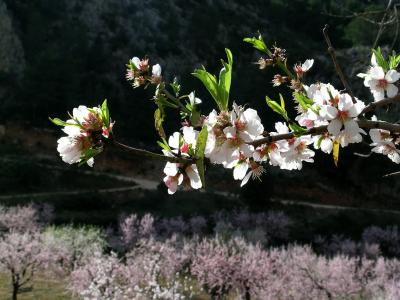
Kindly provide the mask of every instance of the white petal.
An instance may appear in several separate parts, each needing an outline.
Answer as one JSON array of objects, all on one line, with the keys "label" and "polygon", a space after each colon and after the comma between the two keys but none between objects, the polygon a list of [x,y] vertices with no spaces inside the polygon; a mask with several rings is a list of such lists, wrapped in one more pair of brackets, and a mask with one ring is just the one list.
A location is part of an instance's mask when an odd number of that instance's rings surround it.
[{"label": "white petal", "polygon": [[186,168],[185,171],[190,180],[190,184],[193,189],[200,189],[202,186],[201,180],[199,175],[198,170],[196,165],[191,165]]},{"label": "white petal", "polygon": [[94,163],[94,158],[93,157],[91,158],[87,161],[88,166],[93,167]]},{"label": "white petal", "polygon": [[329,120],[335,119],[338,113],[338,109],[330,105],[324,105],[322,106],[321,107],[320,114],[322,118]]},{"label": "white petal", "polygon": [[302,65],[302,67],[301,67],[304,72],[308,71],[313,65],[314,61],[314,59],[307,59]]},{"label": "white petal", "polygon": [[177,182],[176,178],[169,176],[165,176],[163,180],[165,184],[168,188],[168,194],[173,194],[177,191],[178,185],[178,180]]},{"label": "white petal", "polygon": [[373,66],[377,66],[378,64],[377,65],[376,57],[374,53],[372,53],[371,60],[371,65]]},{"label": "white petal", "polygon": [[398,151],[394,150],[392,151],[388,154],[388,156],[391,160],[397,164],[399,164],[400,162],[400,155]]},{"label": "white petal", "polygon": [[371,89],[371,91],[373,95],[375,101],[378,101],[384,99],[384,90],[382,89]]},{"label": "white petal", "polygon": [[371,138],[371,139],[374,143],[378,143],[382,142],[382,138],[381,131],[378,129],[371,129],[369,132],[369,134]]},{"label": "white petal", "polygon": [[72,137],[76,137],[80,135],[81,134],[81,130],[78,126],[70,125],[66,125],[62,130],[68,135]]},{"label": "white petal", "polygon": [[321,151],[323,151],[325,153],[330,154],[333,148],[333,143],[331,139],[329,138],[325,138],[323,139],[322,140],[320,145]]},{"label": "white petal", "polygon": [[224,127],[223,131],[226,136],[226,138],[231,139],[236,137],[236,128],[232,126],[230,126],[225,128]]},{"label": "white petal", "polygon": [[184,140],[187,144],[191,144],[194,148],[196,143],[198,133],[193,127],[189,126],[184,126],[182,130],[183,134],[183,138]]},{"label": "white petal", "polygon": [[289,132],[289,129],[285,123],[281,122],[277,122],[276,124],[275,122],[275,128],[279,134],[284,134]]},{"label": "white petal", "polygon": [[346,111],[350,109],[353,105],[353,102],[351,96],[348,94],[341,94],[339,97],[338,109],[342,111]]},{"label": "white petal", "polygon": [[163,170],[166,175],[170,176],[174,176],[178,173],[179,167],[178,169],[178,164],[169,162],[167,162]]},{"label": "white petal", "polygon": [[364,73],[358,73],[356,76],[360,78],[364,78],[368,76],[368,74]]},{"label": "white petal", "polygon": [[339,133],[342,127],[342,122],[340,120],[336,119],[335,119],[331,121],[328,126],[328,132],[332,135],[337,136]]},{"label": "white petal", "polygon": [[393,97],[397,95],[398,91],[398,87],[391,83],[390,82],[387,86],[386,90],[387,92],[387,96],[389,97]]},{"label": "white petal", "polygon": [[400,78],[400,73],[395,70],[390,70],[386,73],[385,78],[389,83],[393,83],[399,80]]},{"label": "white petal", "polygon": [[152,71],[152,75],[156,77],[160,77],[161,75],[162,69],[161,71],[161,66],[158,64],[154,65],[153,64]]},{"label": "white petal", "polygon": [[173,135],[170,136],[168,142],[169,146],[174,149],[179,149],[180,145],[180,140],[181,136],[179,132],[174,132]]},{"label": "white petal", "polygon": [[385,74],[383,68],[378,66],[377,66],[370,68],[370,74],[372,78],[377,80],[386,78],[385,77]]},{"label": "white petal", "polygon": [[135,66],[138,70],[140,67],[140,62],[141,62],[139,58],[137,57],[133,57],[131,60],[131,61]]},{"label": "white petal", "polygon": [[233,176],[235,180],[242,180],[245,176],[248,169],[248,165],[247,162],[240,162],[242,163],[238,163],[234,168],[233,172]]},{"label": "white petal", "polygon": [[353,119],[349,119],[344,122],[345,132],[351,137],[352,137],[358,134],[360,129],[357,122]]},{"label": "white petal", "polygon": [[251,177],[252,173],[251,170],[243,179],[240,186],[243,187],[246,183],[247,185],[247,183]]}]

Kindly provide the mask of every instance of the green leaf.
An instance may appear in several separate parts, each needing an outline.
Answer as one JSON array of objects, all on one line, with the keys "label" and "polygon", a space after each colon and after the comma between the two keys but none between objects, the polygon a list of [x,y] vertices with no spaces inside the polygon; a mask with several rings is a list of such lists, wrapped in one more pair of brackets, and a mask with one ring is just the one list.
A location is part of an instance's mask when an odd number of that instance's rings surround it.
[{"label": "green leaf", "polygon": [[390,69],[396,69],[398,66],[400,62],[400,55],[396,55],[396,52],[394,51],[393,50],[392,55],[389,56],[389,65]]},{"label": "green leaf", "polygon": [[87,150],[86,150],[84,154],[82,155],[81,160],[78,165],[79,166],[81,166],[87,163],[88,160],[94,157],[102,152],[104,150],[101,148],[91,148]]},{"label": "green leaf", "polygon": [[260,34],[259,38],[254,37],[250,38],[244,38],[243,41],[249,43],[253,45],[253,47],[269,55],[270,56],[272,55],[271,51],[268,49]]},{"label": "green leaf", "polygon": [[231,51],[229,49],[225,49],[227,55],[228,63],[222,60],[223,68],[220,70],[218,82],[216,76],[208,72],[207,71],[204,66],[200,69],[197,69],[191,74],[200,80],[201,80],[203,84],[211,95],[215,101],[220,111],[227,111],[229,106],[229,96],[231,84],[232,76],[232,71],[233,59]]},{"label": "green leaf", "polygon": [[70,125],[74,125],[61,120],[62,119],[57,118],[53,118],[53,119],[49,117],[49,120],[54,124],[58,126],[62,126],[62,127]]},{"label": "green leaf", "polygon": [[220,72],[219,77],[218,87],[219,91],[219,97],[221,104],[222,108],[224,108],[220,110],[228,111],[229,101],[229,96],[231,84],[232,72],[233,59],[232,54],[230,50],[226,48],[225,50],[227,55],[228,63],[227,63],[223,60],[221,60],[223,67]]},{"label": "green leaf", "polygon": [[[285,109],[281,107],[282,106],[275,101],[271,99],[267,96],[266,95],[266,100],[267,104],[272,110],[280,115],[287,121],[288,121],[288,117],[287,113]],[[281,94],[280,97],[282,97]]]},{"label": "green leaf", "polygon": [[106,98],[103,102],[101,107],[102,117],[105,127],[108,128],[110,127],[110,118],[109,111],[107,103],[107,99]]},{"label": "green leaf", "polygon": [[296,92],[294,94],[294,99],[303,109],[307,109],[311,108],[311,107],[314,103],[314,101],[313,100],[308,98],[305,94]]},{"label": "green leaf", "polygon": [[205,70],[204,65],[202,69],[196,69],[192,75],[199,79],[203,84],[211,95],[215,101],[217,105],[220,110],[223,110],[223,107],[221,101],[220,103],[219,94],[219,89],[216,77]]},{"label": "green leaf", "polygon": [[282,94],[279,94],[280,100],[280,105],[283,111],[287,111],[285,109],[285,104]]},{"label": "green leaf", "polygon": [[373,53],[375,54],[376,60],[378,65],[383,68],[386,73],[389,69],[389,64],[385,59],[382,54],[380,47],[376,48],[378,49],[372,49]]},{"label": "green leaf", "polygon": [[291,123],[290,125],[289,123],[289,127],[293,132],[295,136],[301,136],[307,133],[308,131],[307,129],[300,126],[295,123]]},{"label": "green leaf", "polygon": [[208,131],[206,126],[204,126],[198,135],[196,145],[195,154],[196,164],[202,184],[203,188],[205,188],[205,179],[204,172],[205,174],[204,161],[204,153],[206,145],[208,135]]},{"label": "green leaf", "polygon": [[159,107],[156,110],[154,113],[155,127],[160,137],[165,139],[166,137],[165,132],[163,128],[164,116],[164,110]]},{"label": "green leaf", "polygon": [[173,152],[172,151],[167,142],[165,138],[162,138],[162,141],[157,141],[157,144],[163,149],[169,152]]},{"label": "green leaf", "polygon": [[181,86],[178,82],[177,78],[175,76],[173,83],[170,84],[171,87],[176,97],[178,97],[180,92]]},{"label": "green leaf", "polygon": [[191,110],[191,114],[190,119],[192,126],[193,126],[197,127],[200,123],[201,118],[201,114],[199,110],[198,111],[195,105]]},{"label": "green leaf", "polygon": [[318,140],[317,143],[316,147],[317,145],[317,149],[320,149],[322,141],[323,141],[324,137],[325,136],[321,135]]},{"label": "green leaf", "polygon": [[169,101],[163,94],[159,93],[155,95],[157,96],[156,97],[155,102],[158,106],[159,107],[169,107],[175,109],[179,107],[178,105]]}]

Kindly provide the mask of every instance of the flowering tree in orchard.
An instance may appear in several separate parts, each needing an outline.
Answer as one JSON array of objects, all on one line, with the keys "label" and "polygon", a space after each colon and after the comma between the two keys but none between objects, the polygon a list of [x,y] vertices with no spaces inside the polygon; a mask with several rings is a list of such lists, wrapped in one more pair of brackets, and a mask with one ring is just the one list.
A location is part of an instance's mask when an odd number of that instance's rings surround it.
[{"label": "flowering tree in orchard", "polygon": [[[396,147],[399,143],[400,125],[379,120],[374,116],[370,118],[366,116],[378,109],[400,101],[400,95],[395,84],[400,78],[400,73],[396,70],[400,62],[400,57],[394,53],[386,58],[379,48],[372,50],[371,64],[364,73],[357,75],[364,79],[364,85],[369,88],[375,101],[367,105],[354,95],[336,59],[335,53],[325,27],[323,31],[328,47],[337,72],[345,89],[340,90],[329,83],[315,82],[306,82],[306,75],[313,66],[315,60],[309,59],[290,68],[285,50],[275,46],[271,50],[265,43],[261,36],[243,39],[264,55],[258,62],[260,68],[277,67],[282,72],[275,75],[272,81],[275,87],[287,86],[291,90],[298,114],[294,118],[289,115],[285,107],[285,101],[281,93],[278,102],[266,96],[266,104],[276,113],[282,117],[282,121],[275,124],[275,129],[266,131],[256,110],[230,102],[230,92],[233,63],[233,57],[230,50],[226,49],[227,61],[222,60],[222,68],[218,77],[208,72],[204,67],[195,70],[192,74],[201,81],[214,100],[217,107],[206,115],[201,113],[199,107],[202,102],[194,91],[183,95],[181,85],[175,80],[171,83],[164,81],[160,64],[151,65],[148,58],[142,59],[135,57],[128,61],[126,79],[136,88],[153,86],[155,90],[153,101],[157,107],[154,114],[155,127],[160,137],[159,145],[163,154],[158,154],[124,145],[115,140],[113,134],[113,125],[106,101],[99,107],[90,108],[83,106],[74,109],[69,120],[51,119],[53,123],[62,127],[66,136],[58,139],[58,150],[64,162],[93,165],[95,156],[102,152],[104,148],[113,145],[137,155],[166,161],[164,182],[168,189],[169,195],[175,193],[180,185],[190,188],[197,189],[204,187],[205,160],[232,170],[234,179],[241,181],[241,186],[245,185],[251,178],[260,178],[268,164],[287,170],[301,170],[305,162],[312,163],[317,150],[333,155],[335,164],[338,163],[340,149],[370,138],[371,151],[385,155],[395,163],[400,164],[400,150]],[[182,128],[168,137],[162,126],[169,109],[180,110]]]}]

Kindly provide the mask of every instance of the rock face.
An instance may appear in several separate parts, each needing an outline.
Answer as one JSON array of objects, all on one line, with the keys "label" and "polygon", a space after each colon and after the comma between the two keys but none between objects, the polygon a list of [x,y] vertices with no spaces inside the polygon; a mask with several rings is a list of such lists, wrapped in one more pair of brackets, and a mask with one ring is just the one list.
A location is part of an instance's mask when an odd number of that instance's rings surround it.
[{"label": "rock face", "polygon": [[1,30],[0,39],[0,73],[3,73],[15,75],[20,78],[23,74],[25,67],[24,50],[21,42],[17,34],[13,25],[13,21],[5,3],[1,0],[0,1],[0,26]]}]

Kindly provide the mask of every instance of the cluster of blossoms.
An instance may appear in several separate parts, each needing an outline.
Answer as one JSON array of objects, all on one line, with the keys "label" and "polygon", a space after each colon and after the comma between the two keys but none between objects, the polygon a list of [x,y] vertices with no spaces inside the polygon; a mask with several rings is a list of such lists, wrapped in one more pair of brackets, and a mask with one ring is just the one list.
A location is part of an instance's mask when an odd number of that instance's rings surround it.
[{"label": "cluster of blossoms", "polygon": [[63,137],[62,137],[57,141],[58,145],[57,149],[63,161],[69,164],[80,163],[86,163],[90,166],[93,166],[94,162],[94,156],[102,151],[104,140],[111,138],[113,124],[110,120],[106,100],[101,107],[97,107],[89,108],[85,106],[79,106],[78,108],[74,108],[70,119],[64,122],[58,119],[52,119],[52,122],[63,127],[62,131],[68,135]]},{"label": "cluster of blossoms", "polygon": [[141,59],[137,57],[133,57],[129,62],[127,66],[128,67],[126,75],[127,80],[132,82],[132,85],[136,88],[150,83],[156,85],[160,83],[162,79],[161,72],[162,72],[160,64],[153,65],[151,69],[151,74],[150,72],[149,59],[147,58]]},{"label": "cluster of blossoms", "polygon": [[[197,189],[204,187],[204,159],[228,169],[232,169],[234,180],[241,180],[241,186],[245,185],[251,178],[260,178],[265,171],[265,163],[286,170],[301,170],[304,162],[314,163],[315,151],[310,147],[328,154],[332,153],[336,165],[338,160],[339,149],[354,143],[360,143],[367,132],[363,129],[370,129],[372,151],[386,155],[395,163],[400,163],[400,151],[396,147],[400,140],[397,133],[379,128],[379,121],[365,119],[365,109],[369,109],[362,100],[355,98],[350,90],[341,92],[328,83],[317,82],[307,85],[305,80],[314,63],[313,58],[294,65],[292,71],[287,68],[286,50],[276,47],[271,52],[261,38],[244,39],[259,50],[267,54],[269,58],[261,58],[258,62],[261,69],[271,66],[280,67],[285,74],[276,74],[272,81],[274,88],[286,84],[290,89],[299,114],[292,120],[288,115],[282,94],[279,103],[266,96],[268,106],[285,120],[275,123],[275,131],[266,132],[256,110],[235,104],[229,105],[229,95],[232,73],[233,54],[226,48],[228,62],[222,61],[223,66],[218,79],[204,68],[195,70],[193,75],[200,79],[218,106],[219,111],[213,110],[207,115],[201,114],[197,107],[202,101],[192,92],[188,95],[180,95],[181,88],[176,80],[168,85],[164,82],[159,63],[150,67],[148,59],[132,58],[129,62],[126,77],[135,87],[153,85],[157,87],[153,100],[158,107],[155,113],[155,126],[162,139],[159,143],[163,149],[164,157],[166,161],[164,182],[168,189],[169,195],[175,193],[180,185]],[[72,119],[56,124],[64,126],[64,132],[69,135],[60,139],[58,149],[64,161],[68,163],[84,162],[93,165],[93,156],[101,152],[104,141],[109,138],[112,125],[109,120],[108,111],[104,111],[103,107],[90,109],[83,106],[74,109]],[[376,102],[397,95],[398,89],[395,84],[400,78],[400,73],[396,71],[400,58],[394,54],[385,60],[379,48],[373,51],[371,65],[366,74],[359,74],[364,80],[365,86],[369,87]],[[167,139],[162,125],[167,108],[180,109],[183,127]]]},{"label": "cluster of blossoms", "polygon": [[[179,185],[183,183],[187,187],[191,187],[194,189],[198,189],[202,187],[201,181],[196,164],[178,163],[167,162],[164,171],[165,175],[164,182],[168,188],[168,193],[172,194],[176,192]],[[169,150],[163,150],[164,155],[173,157],[176,155],[188,158],[194,156],[194,151],[195,151],[198,132],[192,127],[184,126],[182,130],[183,134],[176,132],[168,139]]]},{"label": "cluster of blossoms", "polygon": [[[378,64],[377,57],[374,52],[371,57],[371,65],[366,73],[359,73],[357,76],[364,79],[364,85],[370,89],[375,101],[381,100],[385,98],[385,94],[388,97],[392,97],[396,96],[398,92],[398,88],[395,84],[400,78],[400,73],[395,70],[395,66],[392,66],[381,63],[381,65]],[[377,52],[377,55],[380,56],[380,52]]]},{"label": "cluster of blossoms", "polygon": [[233,169],[233,175],[235,180],[242,180],[242,186],[249,180],[250,176],[260,177],[264,171],[263,167],[256,162],[252,158],[254,151],[254,147],[249,144],[262,136],[264,128],[256,111],[250,108],[246,109],[233,103],[233,111],[217,113],[214,109],[205,120],[205,125],[208,131],[208,137],[205,152],[205,156],[210,159],[210,163],[220,164],[229,169]]}]

